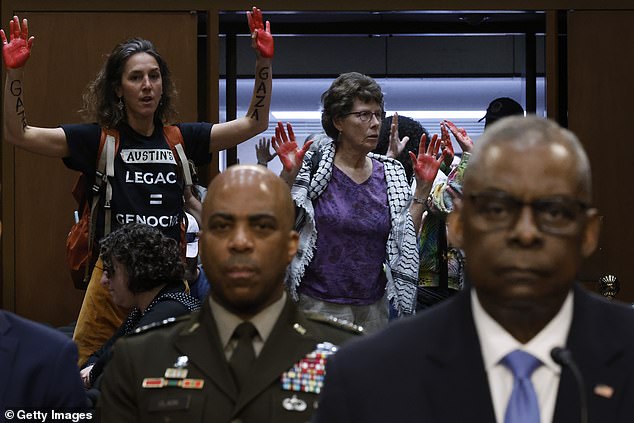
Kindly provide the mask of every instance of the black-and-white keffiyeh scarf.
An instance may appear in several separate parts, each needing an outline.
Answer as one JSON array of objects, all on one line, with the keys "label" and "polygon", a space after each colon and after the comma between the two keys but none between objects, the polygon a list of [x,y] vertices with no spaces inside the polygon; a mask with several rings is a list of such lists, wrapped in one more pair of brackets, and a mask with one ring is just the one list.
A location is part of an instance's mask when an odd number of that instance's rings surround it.
[{"label": "black-and-white keffiyeh scarf", "polygon": [[[414,226],[409,210],[411,202],[411,189],[407,182],[401,163],[383,156],[369,153],[368,157],[381,161],[384,165],[391,221],[391,227],[386,247],[386,260],[387,292],[388,298],[398,311],[399,315],[415,313],[419,257]],[[291,191],[296,205],[305,211],[303,223],[298,229],[300,234],[299,249],[287,270],[286,283],[293,299],[298,300],[298,289],[306,269],[313,257],[317,236],[315,225],[313,201],[324,192],[330,180],[334,163],[335,143],[327,143],[320,147],[321,158],[316,169],[312,166],[312,156],[318,152],[308,151]]]}]

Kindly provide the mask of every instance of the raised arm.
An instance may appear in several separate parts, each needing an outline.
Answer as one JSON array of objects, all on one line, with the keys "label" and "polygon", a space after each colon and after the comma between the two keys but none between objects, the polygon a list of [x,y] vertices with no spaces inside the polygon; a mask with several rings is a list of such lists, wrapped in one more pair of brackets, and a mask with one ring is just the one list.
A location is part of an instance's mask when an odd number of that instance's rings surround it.
[{"label": "raised arm", "polygon": [[302,165],[304,156],[313,142],[312,140],[306,141],[301,149],[298,148],[294,133],[291,124],[287,123],[288,134],[286,133],[282,123],[278,122],[276,129],[276,134],[272,138],[272,144],[274,149],[283,165],[283,169],[280,177],[287,182],[288,186],[292,186]]},{"label": "raised arm", "polygon": [[387,157],[396,159],[401,153],[405,148],[409,140],[409,136],[405,136],[402,140],[399,138],[398,125],[398,114],[399,113],[395,112],[392,118],[390,130],[388,150],[386,154]]},{"label": "raised arm", "polygon": [[18,17],[14,16],[9,25],[9,34],[10,40],[8,41],[4,31],[0,29],[0,35],[3,45],[3,57],[6,70],[6,76],[4,94],[4,120],[6,139],[16,146],[38,154],[59,158],[67,156],[69,152],[64,131],[60,128],[43,128],[28,126],[24,98],[24,67],[30,55],[34,37],[29,37],[27,20],[23,19],[21,26]]},{"label": "raised arm", "polygon": [[464,128],[459,128],[452,122],[448,120],[444,120],[443,124],[447,126],[456,139],[460,146],[464,153],[465,152],[470,153],[473,148],[473,142],[472,140]]},{"label": "raised arm", "polygon": [[442,121],[440,125],[441,131],[441,151],[443,152],[444,160],[441,166],[440,170],[447,174],[451,171],[451,167],[455,155],[452,142],[448,132],[446,124]]},{"label": "raised arm", "polygon": [[257,162],[260,165],[267,167],[269,162],[274,159],[277,154],[275,151],[272,154],[270,151],[271,139],[267,139],[264,137],[259,140],[257,145],[255,146]]},{"label": "raised arm", "polygon": [[435,183],[429,196],[430,212],[440,217],[445,218],[453,209],[454,201],[461,198],[464,173],[470,158],[470,153],[473,148],[473,142],[465,130],[457,127],[449,120],[444,120],[441,124],[441,129],[443,125],[450,130],[463,151],[460,162],[448,174],[447,179],[439,183]]},{"label": "raised arm", "polygon": [[413,197],[413,201],[410,207],[410,213],[417,231],[421,224],[423,213],[426,207],[427,199],[441,164],[444,159],[444,153],[437,158],[442,140],[435,133],[426,149],[425,150],[426,136],[424,133],[420,140],[418,157],[411,150],[409,153],[414,171],[416,182],[416,188]]},{"label": "raised arm", "polygon": [[266,20],[266,27],[263,25],[261,10],[254,7],[252,11],[247,12],[247,16],[252,38],[252,47],[256,52],[255,84],[251,101],[246,116],[231,121],[213,125],[210,136],[210,151],[214,152],[233,147],[259,134],[268,128],[272,86],[271,64],[274,52],[274,44],[273,37],[270,31],[270,23]]}]

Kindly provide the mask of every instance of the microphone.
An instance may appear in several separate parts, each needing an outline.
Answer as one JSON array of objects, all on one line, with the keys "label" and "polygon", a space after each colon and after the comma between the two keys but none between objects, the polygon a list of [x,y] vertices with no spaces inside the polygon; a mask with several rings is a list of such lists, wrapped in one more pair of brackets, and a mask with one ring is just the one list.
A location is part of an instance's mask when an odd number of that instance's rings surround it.
[{"label": "microphone", "polygon": [[580,423],[588,423],[588,412],[587,401],[585,393],[585,385],[584,380],[580,371],[573,359],[570,350],[560,347],[556,347],[551,350],[551,356],[555,362],[564,367],[568,368],[571,372],[576,382],[578,389],[580,404],[580,416],[581,414]]}]

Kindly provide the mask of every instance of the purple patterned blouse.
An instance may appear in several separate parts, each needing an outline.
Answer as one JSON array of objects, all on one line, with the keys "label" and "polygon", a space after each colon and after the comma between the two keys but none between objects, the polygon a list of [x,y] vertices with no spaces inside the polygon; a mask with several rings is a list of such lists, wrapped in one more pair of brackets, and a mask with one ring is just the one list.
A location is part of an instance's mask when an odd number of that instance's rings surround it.
[{"label": "purple patterned blouse", "polygon": [[321,196],[314,201],[316,228],[318,233],[313,258],[307,268],[299,290],[301,294],[332,303],[356,305],[369,305],[378,301],[385,294],[386,278],[383,267],[386,255],[386,245],[391,225],[383,163],[372,159],[373,167],[371,176],[364,183],[358,184],[335,166],[328,186]]}]

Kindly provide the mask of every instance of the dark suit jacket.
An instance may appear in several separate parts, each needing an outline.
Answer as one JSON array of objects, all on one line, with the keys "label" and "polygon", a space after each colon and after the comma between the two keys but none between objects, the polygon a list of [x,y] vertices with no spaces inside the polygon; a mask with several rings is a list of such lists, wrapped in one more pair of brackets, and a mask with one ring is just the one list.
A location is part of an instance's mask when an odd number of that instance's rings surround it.
[{"label": "dark suit jacket", "polygon": [[[463,291],[450,300],[414,317],[395,323],[379,334],[347,345],[328,362],[326,381],[315,419],[319,423],[356,422],[424,422],[461,423],[467,421],[482,423],[495,422],[495,416],[477,334],[472,316],[469,292]],[[610,303],[575,286],[573,318],[567,344],[585,379],[590,422],[634,422],[634,311],[630,307]],[[578,392],[576,384],[570,372],[563,369],[553,422],[575,423],[580,421]],[[613,387],[613,396],[609,399],[596,395],[593,390],[599,383]]]},{"label": "dark suit jacket", "polygon": [[60,332],[5,311],[0,310],[0,409],[33,407],[51,409],[87,407],[86,397],[77,364],[78,356],[76,347],[73,341]]},{"label": "dark suit jacket", "polygon": [[[102,422],[221,422],[240,421],[246,423],[308,422],[317,400],[317,394],[283,391],[280,376],[309,353],[315,350],[317,343],[327,341],[336,345],[352,336],[350,332],[307,319],[289,300],[284,308],[254,365],[254,369],[243,391],[239,395],[231,375],[208,301],[204,301],[202,310],[173,325],[120,339],[115,345],[112,359],[105,370],[98,410],[102,413]],[[204,379],[204,388],[199,390],[170,387],[151,389],[141,387],[145,378],[162,377],[166,369],[172,367],[180,355],[189,358],[187,378]],[[282,402],[294,395],[306,402],[306,411],[287,411]]]}]

